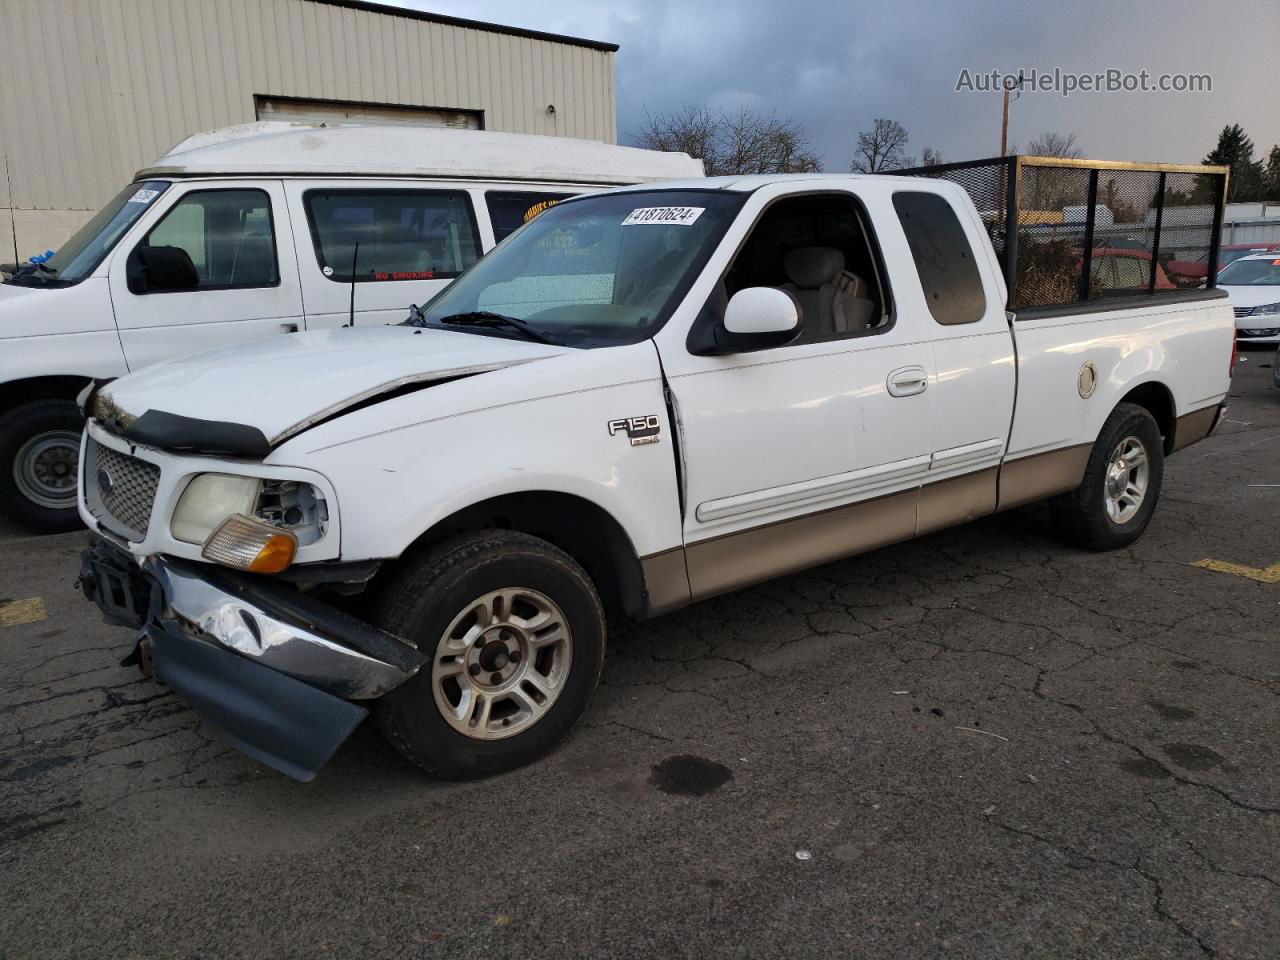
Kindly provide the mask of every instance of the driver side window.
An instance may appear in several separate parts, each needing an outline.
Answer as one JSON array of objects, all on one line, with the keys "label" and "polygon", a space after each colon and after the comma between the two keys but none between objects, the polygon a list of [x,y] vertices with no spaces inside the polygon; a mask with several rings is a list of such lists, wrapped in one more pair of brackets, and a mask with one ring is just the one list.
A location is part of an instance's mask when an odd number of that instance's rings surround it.
[{"label": "driver side window", "polygon": [[179,252],[189,258],[198,281],[193,289],[202,290],[276,286],[279,282],[276,246],[269,199],[264,191],[256,189],[239,190],[200,190],[187,193],[163,217],[139,245],[144,248],[166,247]]},{"label": "driver side window", "polygon": [[890,324],[889,297],[867,219],[856,199],[848,193],[790,196],[774,202],[762,214],[705,307],[698,323],[721,320],[729,299],[740,290],[760,286],[775,287],[789,294],[798,306],[802,333],[791,344],[855,337],[886,329]]}]

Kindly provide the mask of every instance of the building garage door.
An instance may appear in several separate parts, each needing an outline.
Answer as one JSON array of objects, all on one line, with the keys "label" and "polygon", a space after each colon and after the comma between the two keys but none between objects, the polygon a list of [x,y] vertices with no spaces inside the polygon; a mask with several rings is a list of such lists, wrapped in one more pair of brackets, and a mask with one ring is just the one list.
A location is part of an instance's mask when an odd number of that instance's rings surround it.
[{"label": "building garage door", "polygon": [[482,129],[482,111],[454,110],[408,106],[255,95],[256,116],[260,120],[282,120],[296,122],[324,122],[330,124],[355,123],[370,123],[463,129]]}]

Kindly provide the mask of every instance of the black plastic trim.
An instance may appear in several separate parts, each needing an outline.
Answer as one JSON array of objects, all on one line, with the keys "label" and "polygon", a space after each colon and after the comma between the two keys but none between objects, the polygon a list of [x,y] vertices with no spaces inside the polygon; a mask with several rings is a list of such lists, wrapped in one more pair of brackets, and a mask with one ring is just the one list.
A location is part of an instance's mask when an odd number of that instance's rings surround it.
[{"label": "black plastic trim", "polygon": [[1113,297],[1049,306],[1043,306],[1015,311],[1015,320],[1020,321],[1048,317],[1111,312],[1129,309],[1156,308],[1163,305],[1222,299],[1228,296],[1226,292],[1217,288],[1170,292],[1123,297]]},{"label": "black plastic trim", "polygon": [[186,702],[223,739],[253,759],[304,783],[311,780],[368,714],[368,710],[246,658],[185,636],[175,624],[153,623],[146,628],[155,676]]},{"label": "black plastic trim", "polygon": [[120,435],[128,441],[164,450],[213,455],[261,459],[270,452],[272,446],[259,428],[233,422],[213,421],[187,417],[160,410],[148,410],[131,423]]}]

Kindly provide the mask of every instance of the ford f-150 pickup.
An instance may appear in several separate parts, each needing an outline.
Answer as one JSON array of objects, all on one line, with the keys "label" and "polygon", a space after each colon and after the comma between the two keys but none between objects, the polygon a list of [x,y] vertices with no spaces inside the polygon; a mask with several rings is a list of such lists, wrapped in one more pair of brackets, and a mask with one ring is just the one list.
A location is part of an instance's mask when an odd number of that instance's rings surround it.
[{"label": "ford f-150 pickup", "polygon": [[[584,711],[600,673],[611,617],[648,618],[717,594],[1046,498],[1063,537],[1087,549],[1123,548],[1141,535],[1156,508],[1167,456],[1209,435],[1221,415],[1234,354],[1232,309],[1219,290],[1083,293],[1083,303],[1013,313],[990,221],[962,188],[944,179],[800,175],[721,178],[621,189],[564,201],[526,225],[403,323],[302,332],[162,363],[86,392],[79,510],[95,541],[83,556],[82,586],[110,620],[138,630],[133,657],[186,700],[218,733],[253,757],[299,779],[310,779],[371,709],[392,745],[425,771],[450,779],[486,775],[527,763],[558,743]],[[1078,273],[1082,254],[1073,248],[1061,260]]]}]

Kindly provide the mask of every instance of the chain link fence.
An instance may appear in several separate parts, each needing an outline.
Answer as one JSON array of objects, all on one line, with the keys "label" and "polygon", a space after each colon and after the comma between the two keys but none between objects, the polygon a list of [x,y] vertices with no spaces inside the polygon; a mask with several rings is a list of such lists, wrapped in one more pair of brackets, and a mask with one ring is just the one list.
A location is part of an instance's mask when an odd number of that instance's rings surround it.
[{"label": "chain link fence", "polygon": [[898,175],[928,176],[961,185],[976,204],[1006,277],[1009,308],[1023,311],[1121,297],[1157,297],[1215,283],[1227,175],[1226,168],[1114,163],[1015,156],[893,171]]}]

